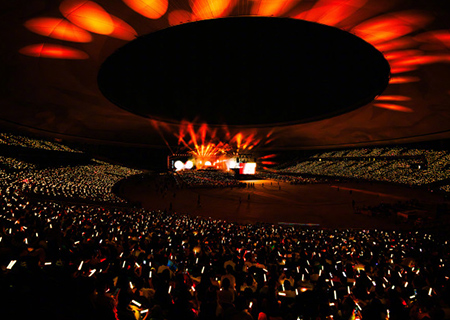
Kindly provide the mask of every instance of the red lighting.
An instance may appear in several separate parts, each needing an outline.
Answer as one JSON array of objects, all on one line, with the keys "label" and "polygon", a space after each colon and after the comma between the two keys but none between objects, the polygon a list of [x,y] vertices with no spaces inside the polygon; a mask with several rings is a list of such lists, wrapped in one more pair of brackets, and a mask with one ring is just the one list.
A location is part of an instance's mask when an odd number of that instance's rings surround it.
[{"label": "red lighting", "polygon": [[418,56],[408,57],[406,58],[393,61],[392,65],[395,67],[404,67],[415,66],[415,67],[426,64],[431,64],[445,62],[450,62],[450,57],[449,53],[444,55],[436,55]]},{"label": "red lighting", "polygon": [[414,111],[410,108],[394,104],[376,103],[378,104],[374,104],[374,106],[385,109],[389,110],[402,112],[409,113],[410,113]]},{"label": "red lighting", "polygon": [[392,51],[384,54],[385,58],[388,60],[394,60],[411,56],[417,56],[423,54],[423,52],[419,50],[402,50],[400,51]]},{"label": "red lighting", "polygon": [[397,67],[391,66],[391,74],[396,74],[408,72],[413,71],[417,69],[418,68],[414,66],[404,67]]},{"label": "red lighting", "polygon": [[91,1],[79,0],[64,0],[60,6],[60,10],[64,17],[65,17],[73,23],[82,28],[89,31],[100,34],[108,35],[114,32],[114,25],[113,20],[109,14],[99,5]]},{"label": "red lighting", "polygon": [[431,17],[420,12],[412,11],[405,11],[385,15],[371,19],[360,24],[353,28],[352,32],[363,39],[372,44],[377,44],[401,37],[425,26],[433,20]]},{"label": "red lighting", "polygon": [[113,22],[114,28],[114,30],[109,36],[123,40],[131,40],[135,39],[138,35],[136,31],[128,24],[122,20],[116,17],[111,15],[111,18]]},{"label": "red lighting", "polygon": [[28,29],[33,32],[38,34],[56,39],[75,42],[80,42],[84,43],[92,41],[92,37],[90,33],[76,26],[65,19],[44,17],[29,19],[24,25]]},{"label": "red lighting", "polygon": [[40,43],[42,44],[36,44],[27,46],[19,50],[20,53],[28,56],[45,58],[62,59],[88,59],[89,57],[85,52],[72,48],[60,45],[50,44]]},{"label": "red lighting", "polygon": [[205,19],[209,19],[223,17],[227,16],[231,11],[235,3],[235,0],[191,0],[190,3],[191,7],[196,18],[201,20]]},{"label": "red lighting", "polygon": [[350,16],[360,8],[363,7],[367,0],[318,0],[315,4],[311,9],[301,13],[294,18],[299,19],[306,20],[316,22],[323,24],[332,26],[336,26],[346,18]]},{"label": "red lighting", "polygon": [[382,43],[373,45],[380,51],[383,52],[406,49],[414,47],[417,45],[417,42],[415,41],[410,37],[403,37],[401,38]]},{"label": "red lighting", "polygon": [[259,158],[262,159],[268,159],[273,158],[277,156],[276,154],[271,154],[267,155]]},{"label": "red lighting", "polygon": [[450,31],[446,30],[434,30],[436,31],[431,31],[420,34],[414,37],[417,41],[426,43],[439,44],[443,44],[448,47],[449,45],[450,47]]},{"label": "red lighting", "polygon": [[400,77],[394,77],[390,78],[389,83],[392,84],[399,84],[417,82],[421,80],[419,79],[421,78],[412,76],[406,77],[408,76],[403,77],[399,76]]},{"label": "red lighting", "polygon": [[251,14],[255,15],[266,16],[277,16],[281,15],[289,10],[301,0],[287,0],[283,1],[263,0],[260,1],[255,1],[253,5],[251,10]]},{"label": "red lighting", "polygon": [[152,19],[158,19],[162,17],[166,12],[168,8],[168,0],[123,0],[123,2],[133,10],[145,17]]},{"label": "red lighting", "polygon": [[411,99],[410,97],[397,95],[384,95],[383,96],[379,96],[375,99],[377,100],[386,101],[410,101]]},{"label": "red lighting", "polygon": [[168,20],[170,25],[173,26],[186,23],[191,21],[192,19],[192,13],[189,12],[184,10],[173,10],[175,11],[171,11],[168,16]]}]

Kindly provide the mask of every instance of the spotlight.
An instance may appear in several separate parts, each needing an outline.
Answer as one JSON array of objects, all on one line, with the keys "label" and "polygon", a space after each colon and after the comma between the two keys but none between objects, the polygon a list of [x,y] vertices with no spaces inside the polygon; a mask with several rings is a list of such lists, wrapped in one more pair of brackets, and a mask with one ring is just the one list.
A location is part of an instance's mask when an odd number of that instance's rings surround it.
[{"label": "spotlight", "polygon": [[193,163],[191,160],[189,160],[184,164],[186,165],[184,165],[186,169],[192,169],[194,164]]},{"label": "spotlight", "polygon": [[183,169],[184,167],[184,165],[182,161],[178,160],[174,163],[175,168],[177,171]]}]

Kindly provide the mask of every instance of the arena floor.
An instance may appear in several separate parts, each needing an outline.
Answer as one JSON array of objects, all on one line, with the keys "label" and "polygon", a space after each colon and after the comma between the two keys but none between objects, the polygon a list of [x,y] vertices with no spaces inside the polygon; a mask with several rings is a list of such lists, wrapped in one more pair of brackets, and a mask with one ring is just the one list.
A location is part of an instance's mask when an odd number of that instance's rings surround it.
[{"label": "arena floor", "polygon": [[429,216],[434,217],[437,204],[444,202],[443,196],[431,193],[424,190],[392,185],[363,183],[318,184],[310,185],[293,185],[286,183],[267,180],[261,180],[245,181],[254,184],[254,188],[234,188],[212,189],[205,188],[185,189],[175,189],[164,192],[158,192],[151,180],[138,183],[124,185],[123,191],[129,200],[141,202],[145,208],[153,210],[169,210],[192,215],[245,223],[267,222],[272,223],[287,223],[316,225],[329,228],[369,228],[396,229],[404,227],[410,228],[414,225],[401,223],[394,217],[373,217],[362,214],[355,214],[352,203],[355,202],[355,207],[372,206],[382,203],[392,203],[417,199],[429,209]]}]

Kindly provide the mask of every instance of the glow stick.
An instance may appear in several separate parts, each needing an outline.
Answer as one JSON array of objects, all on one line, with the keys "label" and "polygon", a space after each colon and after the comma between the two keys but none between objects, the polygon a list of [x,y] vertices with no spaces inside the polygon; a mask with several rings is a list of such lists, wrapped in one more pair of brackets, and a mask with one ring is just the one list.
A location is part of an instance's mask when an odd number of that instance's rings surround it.
[{"label": "glow stick", "polygon": [[12,268],[15,264],[17,261],[15,260],[11,260],[7,267],[8,270],[12,269]]},{"label": "glow stick", "polygon": [[136,306],[141,307],[141,303],[137,302],[136,300],[132,300],[131,303],[135,304]]}]

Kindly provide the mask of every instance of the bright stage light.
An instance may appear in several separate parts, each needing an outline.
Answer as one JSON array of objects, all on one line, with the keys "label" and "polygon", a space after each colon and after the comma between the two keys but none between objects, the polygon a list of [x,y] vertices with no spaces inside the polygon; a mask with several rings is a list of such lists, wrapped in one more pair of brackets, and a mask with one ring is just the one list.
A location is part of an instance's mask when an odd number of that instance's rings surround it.
[{"label": "bright stage light", "polygon": [[243,163],[241,168],[240,171],[241,174],[250,174],[252,175],[256,173],[256,163]]},{"label": "bright stage light", "polygon": [[210,161],[206,161],[205,164],[205,166],[211,166],[211,162]]},{"label": "bright stage light", "polygon": [[185,164],[185,168],[188,169],[192,169],[194,165],[192,161],[188,160]]},{"label": "bright stage light", "polygon": [[175,168],[177,171],[183,169],[184,167],[184,165],[182,161],[178,160],[174,163]]}]

